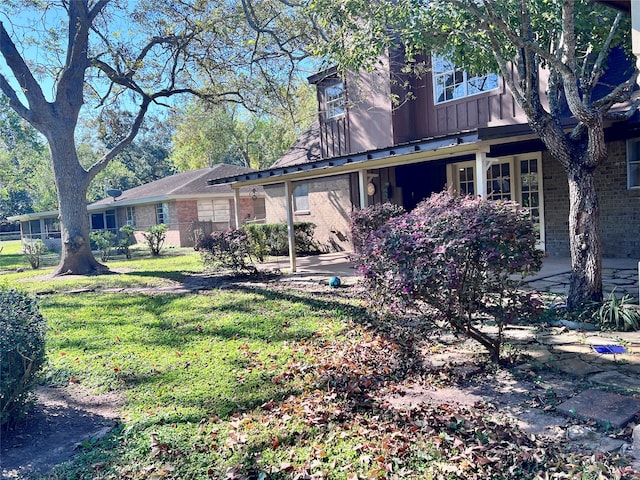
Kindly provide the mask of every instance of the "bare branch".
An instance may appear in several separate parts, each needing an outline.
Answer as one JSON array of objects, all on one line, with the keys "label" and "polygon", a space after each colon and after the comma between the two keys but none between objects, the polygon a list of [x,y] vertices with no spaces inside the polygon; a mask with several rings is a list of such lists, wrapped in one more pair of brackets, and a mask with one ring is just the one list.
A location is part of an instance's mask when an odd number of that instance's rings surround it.
[{"label": "bare branch", "polygon": [[[0,22],[0,52],[17,80],[32,110],[36,105],[43,105],[46,101],[40,86],[33,76],[29,68],[23,58],[18,52],[14,43],[5,28],[2,22]],[[13,95],[14,101],[17,101],[17,94],[8,84],[4,75],[3,78],[5,84],[2,88],[3,92],[11,99],[11,91]],[[25,107],[18,101],[19,104],[25,114]],[[33,116],[29,118],[36,120]],[[26,119],[28,118],[20,114]]]}]

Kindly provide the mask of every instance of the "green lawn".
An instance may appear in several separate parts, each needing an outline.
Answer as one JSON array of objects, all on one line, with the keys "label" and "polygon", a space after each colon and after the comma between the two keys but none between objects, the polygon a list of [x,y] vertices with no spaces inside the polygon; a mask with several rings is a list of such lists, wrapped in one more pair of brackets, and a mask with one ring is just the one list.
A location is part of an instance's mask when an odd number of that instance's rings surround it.
[{"label": "green lawn", "polygon": [[348,479],[359,479],[514,478],[528,479],[550,468],[574,478],[594,478],[611,468],[599,459],[561,456],[557,446],[537,445],[514,427],[485,410],[449,406],[439,407],[422,406],[405,413],[388,408],[383,396],[412,375],[420,376],[420,359],[414,346],[427,335],[418,328],[392,329],[387,324],[372,322],[361,309],[359,300],[350,300],[326,287],[312,294],[259,283],[216,289],[196,294],[159,294],[153,289],[141,290],[137,287],[162,287],[202,271],[198,256],[183,250],[181,254],[108,263],[117,273],[97,277],[49,278],[46,271],[2,274],[0,283],[17,285],[38,295],[41,310],[48,322],[48,364],[43,374],[43,383],[62,386],[72,382],[99,392],[116,391],[123,395],[122,421],[112,433],[97,443],[85,442],[73,462],[59,466],[45,479]]}]

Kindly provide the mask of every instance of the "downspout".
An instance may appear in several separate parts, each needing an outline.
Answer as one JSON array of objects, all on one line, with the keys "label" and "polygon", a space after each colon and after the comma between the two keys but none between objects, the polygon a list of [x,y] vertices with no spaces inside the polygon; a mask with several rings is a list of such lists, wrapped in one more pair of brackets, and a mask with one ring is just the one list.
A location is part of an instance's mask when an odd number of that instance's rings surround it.
[{"label": "downspout", "polygon": [[285,189],[285,206],[287,218],[288,243],[289,247],[290,270],[293,274],[297,271],[296,260],[296,251],[293,216],[292,193],[293,193],[291,181],[287,181],[284,183]]}]

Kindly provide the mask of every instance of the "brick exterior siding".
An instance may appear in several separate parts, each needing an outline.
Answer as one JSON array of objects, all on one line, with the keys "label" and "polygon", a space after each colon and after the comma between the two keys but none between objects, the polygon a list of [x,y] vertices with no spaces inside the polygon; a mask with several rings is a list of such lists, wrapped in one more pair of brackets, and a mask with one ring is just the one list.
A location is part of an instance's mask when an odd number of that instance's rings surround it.
[{"label": "brick exterior siding", "polygon": [[[601,234],[603,256],[611,258],[640,258],[640,189],[627,189],[626,141],[615,141],[608,145],[608,161],[597,170],[596,183],[600,208]],[[569,211],[567,178],[564,171],[558,162],[554,160],[548,152],[543,152],[546,251],[549,256],[569,256],[569,242],[568,219]]]},{"label": "brick exterior siding", "polygon": [[[351,244],[349,238],[349,216],[351,208],[349,178],[346,174],[306,182],[308,187],[309,213],[301,214],[294,214],[294,222],[311,222],[316,225],[315,234],[315,239],[325,251],[351,251]],[[266,216],[266,223],[281,223],[286,222],[286,214],[284,198],[284,185],[265,186]]]}]

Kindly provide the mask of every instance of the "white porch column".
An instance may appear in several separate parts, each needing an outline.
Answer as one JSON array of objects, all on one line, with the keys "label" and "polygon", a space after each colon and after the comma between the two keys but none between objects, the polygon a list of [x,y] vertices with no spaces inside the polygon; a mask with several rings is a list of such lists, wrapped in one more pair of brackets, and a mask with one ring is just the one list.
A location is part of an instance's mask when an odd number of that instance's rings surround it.
[{"label": "white porch column", "polygon": [[476,154],[475,177],[476,191],[476,195],[481,197],[483,199],[487,198],[486,178],[487,164],[487,160],[486,153],[478,151]]},{"label": "white porch column", "polygon": [[476,195],[486,200],[488,195],[487,186],[487,174],[488,170],[492,164],[497,163],[498,159],[487,157],[487,152],[477,151],[476,154],[475,175]]},{"label": "white porch column", "polygon": [[297,270],[296,262],[295,239],[294,231],[292,195],[293,193],[291,181],[286,181],[284,185],[285,187],[285,206],[287,218],[288,241],[289,249],[290,269],[291,273],[295,273]]},{"label": "white porch column", "polygon": [[358,170],[358,177],[359,195],[360,209],[368,207],[367,183],[367,174],[366,170]]},{"label": "white porch column", "polygon": [[238,188],[234,188],[234,204],[235,224],[235,228],[238,229],[241,227],[240,222],[240,216],[239,212],[240,208],[239,206],[240,202],[240,189]]}]

